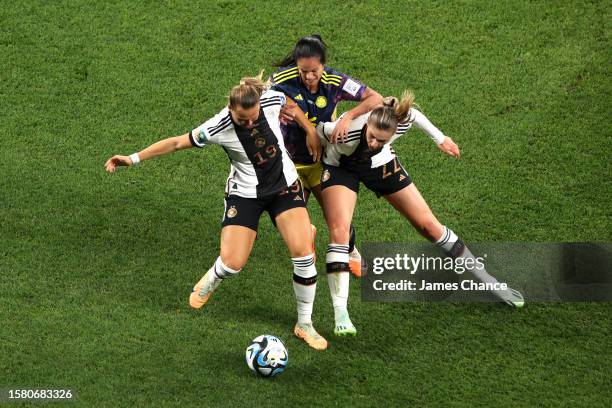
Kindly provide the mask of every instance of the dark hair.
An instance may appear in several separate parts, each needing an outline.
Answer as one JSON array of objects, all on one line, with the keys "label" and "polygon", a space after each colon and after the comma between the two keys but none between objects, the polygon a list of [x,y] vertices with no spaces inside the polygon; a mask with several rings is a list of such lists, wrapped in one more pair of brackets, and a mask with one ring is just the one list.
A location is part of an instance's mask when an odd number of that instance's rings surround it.
[{"label": "dark hair", "polygon": [[264,70],[261,70],[258,76],[254,77],[243,77],[238,85],[234,86],[230,92],[229,99],[229,104],[230,108],[236,108],[238,105],[244,109],[248,109],[253,107],[259,103],[261,95],[265,92],[265,85],[262,80]]},{"label": "dark hair", "polygon": [[388,97],[383,100],[383,105],[376,108],[372,111],[368,120],[368,123],[376,128],[384,131],[389,130],[396,130],[399,122],[406,122],[409,118],[410,110],[414,105],[414,96],[412,92],[407,90],[402,95],[401,101],[395,97]]},{"label": "dark hair", "polygon": [[319,57],[321,64],[325,64],[326,60],[326,45],[319,34],[314,34],[310,36],[301,38],[297,43],[292,51],[282,60],[273,64],[273,66],[280,67],[284,67],[296,64],[297,60],[302,58]]}]

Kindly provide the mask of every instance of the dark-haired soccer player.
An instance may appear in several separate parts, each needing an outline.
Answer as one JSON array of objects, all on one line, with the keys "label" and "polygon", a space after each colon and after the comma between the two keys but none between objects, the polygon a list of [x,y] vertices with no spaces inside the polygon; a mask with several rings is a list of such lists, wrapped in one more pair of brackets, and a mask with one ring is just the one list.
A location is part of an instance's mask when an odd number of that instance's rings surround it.
[{"label": "dark-haired soccer player", "polygon": [[[299,106],[313,125],[333,120],[337,104],[342,101],[359,101],[358,105],[344,114],[333,131],[332,140],[345,138],[352,119],[371,110],[382,103],[382,96],[354,78],[326,66],[327,56],[326,46],[319,34],[299,39],[292,51],[281,61],[275,64],[280,69],[271,77],[272,89],[282,92]],[[321,204],[320,178],[322,169],[321,163],[313,159],[306,144],[305,130],[291,119],[295,116],[291,114],[287,122],[281,125],[286,146],[291,157],[295,164],[308,196],[311,191]],[[350,272],[359,277],[365,268],[358,250],[354,247],[354,230],[352,229],[350,245]]]},{"label": "dark-haired soccer player", "polygon": [[[351,223],[360,183],[384,198],[413,225],[422,236],[435,243],[451,257],[472,259],[464,264],[478,265],[473,255],[454,232],[438,221],[389,145],[414,125],[426,132],[444,153],[459,158],[459,150],[456,144],[439,130],[418,110],[413,107],[413,95],[407,91],[400,102],[397,98],[385,98],[384,105],[351,121],[347,141],[334,144],[326,144],[331,138],[337,122],[320,123],[317,130],[325,146],[324,167],[321,183],[325,216],[328,225],[330,240],[328,247],[327,269],[339,277],[329,280],[334,292],[339,294],[334,298],[335,322],[335,333],[339,335],[356,335],[356,330],[349,317],[347,306],[349,283],[347,278],[349,227]],[[507,304],[516,307],[522,307],[524,303],[522,295],[514,289],[492,291],[498,298]],[[483,269],[467,268],[477,279],[492,286],[498,281]]]},{"label": "dark-haired soccer player", "polygon": [[[310,238],[310,222],[302,189],[294,164],[286,153],[280,128],[279,117],[280,109],[287,102],[284,94],[274,91],[266,91],[260,76],[255,78],[245,78],[230,91],[229,105],[218,114],[187,134],[162,140],[130,156],[113,156],[105,164],[107,172],[114,172],[117,166],[129,166],[154,157],[193,147],[201,148],[210,144],[220,144],[229,156],[231,168],[226,187],[225,209],[221,233],[220,255],[211,267],[195,286],[190,296],[190,305],[194,308],[200,308],[207,302],[212,293],[224,279],[237,275],[245,265],[253,247],[261,214],[266,210],[281,234],[291,254],[293,265],[293,284],[297,302],[298,321],[294,329],[295,335],[304,340],[313,348],[323,351],[327,346],[327,341],[314,330],[311,318],[316,289],[317,276]],[[301,113],[295,120],[303,120],[306,129],[310,126]],[[308,137],[317,138],[314,127]]]}]

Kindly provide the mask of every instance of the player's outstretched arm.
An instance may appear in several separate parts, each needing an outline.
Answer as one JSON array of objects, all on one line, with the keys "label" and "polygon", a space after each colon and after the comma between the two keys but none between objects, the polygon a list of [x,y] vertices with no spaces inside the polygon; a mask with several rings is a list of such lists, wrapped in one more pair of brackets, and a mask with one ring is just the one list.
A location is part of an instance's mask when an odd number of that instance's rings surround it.
[{"label": "player's outstretched arm", "polygon": [[139,152],[128,156],[116,155],[108,159],[105,165],[105,170],[110,173],[114,172],[118,166],[129,166],[137,164],[141,161],[150,159],[159,156],[175,152],[176,151],[193,147],[188,134],[184,134],[184,135],[172,137],[159,141],[151,145]]},{"label": "player's outstretched arm", "polygon": [[363,93],[360,103],[352,109],[343,114],[340,120],[337,124],[331,136],[330,141],[331,143],[335,143],[339,141],[345,142],[348,137],[348,131],[352,120],[361,115],[366,113],[383,104],[383,97],[377,92],[368,87]]},{"label": "player's outstretched arm", "polygon": [[446,136],[434,125],[429,120],[423,113],[412,107],[411,112],[413,118],[413,122],[415,126],[425,132],[437,145],[441,151],[449,155],[458,159],[460,158],[460,151],[457,145],[450,137]]}]

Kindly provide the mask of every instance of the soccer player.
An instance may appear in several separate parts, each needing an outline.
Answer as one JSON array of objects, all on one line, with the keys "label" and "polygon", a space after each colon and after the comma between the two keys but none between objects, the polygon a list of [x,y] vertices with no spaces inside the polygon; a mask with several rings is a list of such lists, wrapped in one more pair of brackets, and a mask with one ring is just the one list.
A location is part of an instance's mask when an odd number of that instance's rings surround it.
[{"label": "soccer player", "polygon": [[[414,125],[421,129],[437,144],[438,148],[447,154],[459,158],[460,152],[456,144],[432,124],[413,104],[414,99],[411,93],[405,91],[401,101],[393,97],[385,98],[384,105],[353,120],[349,129],[347,142],[334,144],[328,143],[338,122],[319,123],[317,130],[325,146],[324,165],[321,182],[325,216],[328,225],[330,240],[327,251],[327,269],[334,278],[329,279],[333,300],[335,319],[334,333],[338,335],[356,335],[356,330],[348,314],[347,305],[349,285],[348,274],[348,250],[349,230],[361,182],[379,197],[383,197],[416,228],[421,235],[438,246],[452,258],[472,258],[472,265],[478,265],[472,253],[451,229],[441,224],[434,215],[389,145]],[[502,302],[515,307],[521,307],[525,304],[522,295],[514,289],[492,291]],[[498,282],[484,268],[470,268],[470,272],[480,281],[492,284]]]},{"label": "soccer player", "polygon": [[[326,66],[326,46],[319,34],[299,39],[292,51],[281,61],[276,64],[280,69],[271,77],[272,89],[282,92],[299,106],[313,125],[334,120],[336,106],[341,101],[359,101],[358,105],[344,114],[335,128],[331,137],[332,142],[346,138],[351,120],[382,104],[382,96],[357,80]],[[291,158],[294,162],[305,189],[307,199],[312,191],[321,206],[320,178],[322,170],[322,164],[313,158],[306,145],[306,131],[293,120],[295,112],[289,111],[284,114],[284,120],[281,126],[286,146]],[[351,238],[349,244],[350,271],[356,276],[360,276],[367,268],[355,246],[355,232],[351,227]]]},{"label": "soccer player", "polygon": [[[236,276],[247,262],[257,234],[259,220],[263,211],[267,211],[287,245],[293,262],[293,285],[296,298],[298,320],[293,332],[315,350],[324,350],[328,342],[314,330],[311,318],[315,296],[317,275],[310,238],[310,220],[305,205],[303,190],[294,165],[286,153],[279,122],[279,111],[288,102],[282,93],[265,89],[265,85],[261,80],[262,72],[257,78],[243,78],[230,92],[228,107],[187,134],[165,139],[129,156],[113,156],[105,164],[107,172],[114,172],[118,166],[130,166],[154,157],[193,147],[202,148],[210,144],[217,144],[223,147],[230,159],[231,168],[226,187],[225,210],[221,232],[220,255],[194,287],[189,301],[192,308],[201,308],[224,279]],[[307,134],[309,139],[317,138],[316,130],[309,125],[303,114],[297,114],[296,121],[303,120],[312,130]]]}]

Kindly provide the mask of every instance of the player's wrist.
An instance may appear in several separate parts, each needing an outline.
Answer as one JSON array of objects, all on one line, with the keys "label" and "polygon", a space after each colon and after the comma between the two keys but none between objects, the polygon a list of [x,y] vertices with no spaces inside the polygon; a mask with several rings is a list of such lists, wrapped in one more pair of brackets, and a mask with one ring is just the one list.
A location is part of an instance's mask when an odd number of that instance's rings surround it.
[{"label": "player's wrist", "polygon": [[343,120],[347,120],[351,121],[352,120],[356,117],[352,112],[352,109],[351,111],[347,111],[342,117]]},{"label": "player's wrist", "polygon": [[317,130],[316,126],[310,126],[306,131],[306,136],[310,138],[313,137],[317,137]]},{"label": "player's wrist", "polygon": [[134,153],[129,156],[129,157],[131,161],[131,165],[135,165],[134,166],[139,164],[141,160],[139,155],[138,153]]}]

